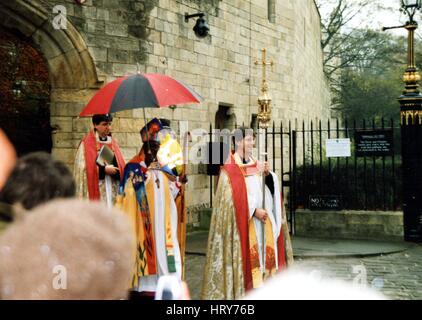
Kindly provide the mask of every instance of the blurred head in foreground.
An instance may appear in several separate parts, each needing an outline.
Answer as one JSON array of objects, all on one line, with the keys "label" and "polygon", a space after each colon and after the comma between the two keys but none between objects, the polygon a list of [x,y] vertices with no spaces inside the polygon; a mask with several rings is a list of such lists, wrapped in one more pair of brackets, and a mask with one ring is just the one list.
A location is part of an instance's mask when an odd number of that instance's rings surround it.
[{"label": "blurred head in foreground", "polygon": [[24,209],[29,210],[40,204],[55,198],[69,198],[75,196],[75,183],[72,175],[70,171],[64,163],[56,159],[46,152],[35,152],[26,155],[18,159],[15,167],[8,178],[3,188],[0,192],[0,201],[10,205],[20,204]]},{"label": "blurred head in foreground", "polygon": [[16,161],[16,153],[12,145],[3,131],[0,128],[0,148],[2,156],[0,163],[0,190],[1,190],[8,177],[10,173],[13,169],[15,165]]},{"label": "blurred head in foreground", "polygon": [[330,279],[326,279],[316,276],[305,271],[301,271],[297,269],[292,270],[281,273],[265,283],[264,286],[249,293],[244,299],[247,300],[386,300],[386,297],[373,289],[361,287],[344,281]]},{"label": "blurred head in foreground", "polygon": [[93,203],[77,200],[57,200],[36,208],[22,220],[15,223],[0,237],[0,299],[127,299],[127,291],[130,281],[133,264],[132,252],[135,240],[126,216],[121,212],[109,209],[101,203]]}]

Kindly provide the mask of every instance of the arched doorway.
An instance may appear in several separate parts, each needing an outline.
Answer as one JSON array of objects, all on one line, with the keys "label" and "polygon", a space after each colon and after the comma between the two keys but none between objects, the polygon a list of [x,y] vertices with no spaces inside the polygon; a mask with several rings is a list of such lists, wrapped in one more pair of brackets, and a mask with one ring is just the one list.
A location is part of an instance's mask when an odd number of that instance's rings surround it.
[{"label": "arched doorway", "polygon": [[[20,35],[36,48],[43,58],[48,68],[49,82],[51,87],[49,115],[51,126],[55,128],[52,134],[52,154],[72,168],[77,144],[88,129],[90,124],[89,119],[77,119],[79,112],[92,96],[104,83],[105,75],[99,76],[93,59],[82,36],[71,22],[67,20],[66,29],[57,30],[53,28],[50,14],[53,7],[40,0],[28,1],[24,0],[0,1],[0,26],[14,35]],[[2,110],[0,105],[0,117],[3,117]],[[15,85],[15,90],[20,87]]]},{"label": "arched doorway", "polygon": [[5,132],[14,145],[19,156],[34,151],[44,151],[51,152],[52,146],[50,119],[50,85],[48,68],[43,58],[36,48],[24,37],[19,34],[13,34],[0,27],[0,61],[2,61],[2,67],[0,71],[0,126]]}]

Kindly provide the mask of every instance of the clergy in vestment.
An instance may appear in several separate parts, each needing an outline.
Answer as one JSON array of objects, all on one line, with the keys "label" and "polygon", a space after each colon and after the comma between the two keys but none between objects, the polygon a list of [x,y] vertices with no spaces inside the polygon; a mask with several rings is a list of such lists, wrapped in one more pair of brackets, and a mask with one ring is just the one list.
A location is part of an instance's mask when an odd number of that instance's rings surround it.
[{"label": "clergy in vestment", "polygon": [[[125,166],[125,162],[116,139],[111,136],[111,128],[112,118],[111,114],[97,114],[92,117],[92,122],[94,127],[82,140],[78,148],[75,159],[74,168],[74,172],[76,184],[76,195],[80,198],[87,198],[93,201],[101,200],[106,203],[109,208],[113,207],[118,190],[120,180],[120,176]],[[103,165],[97,162],[97,158],[100,151],[103,146],[110,149],[115,154],[111,164]]]},{"label": "clergy in vestment", "polygon": [[133,253],[135,257],[132,280],[130,287],[132,291],[139,292],[141,297],[154,297],[159,277],[163,275],[174,274],[180,279],[182,271],[180,250],[177,236],[178,220],[177,210],[174,199],[179,192],[180,187],[176,183],[176,177],[163,170],[157,160],[157,153],[160,145],[156,140],[145,141],[140,152],[126,165],[116,206],[128,215],[132,223],[132,229],[136,237],[136,249]]},{"label": "clergy in vestment", "polygon": [[[160,147],[156,157],[163,170],[177,177],[176,185],[181,188],[175,200],[178,214],[178,240],[180,249],[182,264],[182,279],[185,280],[185,262],[186,240],[186,227],[187,209],[185,203],[185,186],[187,182],[186,166],[184,162],[184,157],[182,148],[176,137],[176,134],[170,126],[169,120],[163,119],[159,119],[163,127],[158,133],[157,138],[160,143]],[[188,135],[187,132],[182,140],[185,151],[187,149]],[[187,158],[186,153],[185,156]]]},{"label": "clergy in vestment", "polygon": [[[274,173],[269,171],[269,164],[257,161],[252,155],[255,140],[252,129],[241,128],[236,131],[235,138],[235,151],[221,168],[214,204],[210,227],[202,293],[202,299],[209,300],[226,300],[239,299],[252,289],[261,287],[266,279],[287,267],[293,260],[292,249],[285,214],[282,203],[280,185],[277,177]],[[265,175],[265,204],[263,200],[263,175]]]}]

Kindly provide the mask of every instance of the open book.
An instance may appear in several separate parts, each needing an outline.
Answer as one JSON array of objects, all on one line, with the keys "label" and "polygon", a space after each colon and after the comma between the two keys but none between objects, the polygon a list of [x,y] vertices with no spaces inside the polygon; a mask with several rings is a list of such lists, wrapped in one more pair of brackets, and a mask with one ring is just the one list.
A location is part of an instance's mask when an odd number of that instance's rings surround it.
[{"label": "open book", "polygon": [[97,164],[98,164],[101,166],[111,165],[113,164],[114,156],[115,156],[113,151],[109,148],[107,146],[103,145],[100,150],[96,160]]}]

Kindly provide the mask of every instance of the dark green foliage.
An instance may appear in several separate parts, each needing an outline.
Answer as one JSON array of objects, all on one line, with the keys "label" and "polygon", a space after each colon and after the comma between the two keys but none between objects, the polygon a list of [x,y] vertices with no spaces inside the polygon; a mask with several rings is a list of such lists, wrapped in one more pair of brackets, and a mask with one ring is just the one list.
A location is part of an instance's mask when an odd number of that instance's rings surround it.
[{"label": "dark green foliage", "polygon": [[[362,30],[359,34],[363,38],[370,34],[370,37],[365,39],[365,49],[368,54],[366,59],[346,68],[341,69],[337,81],[332,84],[334,109],[338,111],[344,117],[351,119],[374,118],[378,120],[383,117],[388,118],[399,119],[399,104],[397,100],[402,93],[404,86],[402,76],[406,68],[407,58],[407,40],[403,37],[397,37],[384,33],[368,30]],[[417,61],[422,62],[422,46],[416,43]],[[359,42],[354,45],[358,46]]]}]

